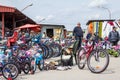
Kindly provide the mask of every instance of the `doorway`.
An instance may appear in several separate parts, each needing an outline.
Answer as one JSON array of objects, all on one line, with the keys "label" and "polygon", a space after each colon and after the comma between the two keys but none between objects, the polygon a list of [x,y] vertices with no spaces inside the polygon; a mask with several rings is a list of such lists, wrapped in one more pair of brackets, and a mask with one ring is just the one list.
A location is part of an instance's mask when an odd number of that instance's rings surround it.
[{"label": "doorway", "polygon": [[46,29],[46,33],[48,37],[53,38],[54,34],[54,33],[53,29]]}]

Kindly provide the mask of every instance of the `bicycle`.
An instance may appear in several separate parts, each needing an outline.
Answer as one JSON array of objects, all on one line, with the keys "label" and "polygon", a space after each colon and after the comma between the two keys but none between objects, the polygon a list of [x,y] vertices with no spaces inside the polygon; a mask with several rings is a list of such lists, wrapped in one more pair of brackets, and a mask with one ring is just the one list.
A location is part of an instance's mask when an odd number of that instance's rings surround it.
[{"label": "bicycle", "polygon": [[[96,44],[94,40],[95,39],[87,41],[85,46],[81,47],[78,51],[77,58],[78,63],[78,67],[79,69],[83,69],[84,68],[86,63],[87,63],[87,65],[90,71],[94,73],[100,73],[104,71],[105,71],[109,64],[109,56],[106,50],[102,48],[101,47],[101,46]],[[103,63],[100,63],[101,62]]]},{"label": "bicycle", "polygon": [[39,48],[39,45],[37,45],[33,47],[35,49],[32,49],[36,52],[33,53],[27,52],[27,54],[30,54],[31,58],[30,57],[31,61],[31,73],[34,74],[36,70],[36,69],[38,65],[38,68],[41,72],[44,68],[44,57],[43,59],[44,56],[43,51],[44,53],[43,49]]},{"label": "bicycle", "polygon": [[106,49],[109,54],[115,57],[119,57],[120,53],[120,44],[114,45],[113,47],[112,43],[111,43],[107,40],[105,39],[102,43],[103,48]]},{"label": "bicycle", "polygon": [[9,76],[13,79],[17,78],[18,74],[19,76],[19,71],[17,66],[12,62],[9,62],[9,60],[7,56],[8,55],[6,50],[8,49],[4,46],[1,46],[0,49],[0,73],[1,71],[3,76],[6,80]]}]

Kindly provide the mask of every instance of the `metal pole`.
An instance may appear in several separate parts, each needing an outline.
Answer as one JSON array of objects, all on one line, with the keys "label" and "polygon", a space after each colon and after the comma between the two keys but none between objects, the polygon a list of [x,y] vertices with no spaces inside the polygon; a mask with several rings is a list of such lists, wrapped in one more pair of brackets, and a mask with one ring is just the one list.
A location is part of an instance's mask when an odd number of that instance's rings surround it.
[{"label": "metal pole", "polygon": [[28,5],[21,10],[21,12],[25,10],[27,8],[33,5],[33,3],[32,3]]},{"label": "metal pole", "polygon": [[101,6],[98,6],[98,8],[102,8],[107,10],[109,14],[109,19],[111,19],[111,12],[109,8]]},{"label": "metal pole", "polygon": [[109,19],[111,19],[111,12],[108,8],[104,7],[100,7],[107,10],[109,14]]},{"label": "metal pole", "polygon": [[[32,3],[28,5],[21,10],[21,12],[28,8],[28,7],[33,6],[33,3]],[[26,18],[16,21],[15,22],[15,26],[16,28],[16,23],[19,22],[23,21],[27,19],[27,17],[24,17]]]},{"label": "metal pole", "polygon": [[2,38],[4,38],[5,34],[5,13],[2,13]]},{"label": "metal pole", "polygon": [[45,18],[43,18],[43,19],[39,21],[39,23],[47,19]]}]

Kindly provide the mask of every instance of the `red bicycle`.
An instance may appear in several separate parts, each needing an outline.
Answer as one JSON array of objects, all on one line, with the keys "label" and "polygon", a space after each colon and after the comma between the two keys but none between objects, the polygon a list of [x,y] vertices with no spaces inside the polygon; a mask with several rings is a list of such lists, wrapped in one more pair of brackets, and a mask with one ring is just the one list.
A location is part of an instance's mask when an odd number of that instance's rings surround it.
[{"label": "red bicycle", "polygon": [[86,42],[86,44],[79,49],[77,55],[77,60],[79,69],[83,69],[84,68],[86,63],[87,63],[87,65],[90,71],[94,73],[100,73],[104,71],[108,67],[109,61],[109,56],[106,50],[101,47],[100,45],[96,44],[94,40],[90,40]]}]

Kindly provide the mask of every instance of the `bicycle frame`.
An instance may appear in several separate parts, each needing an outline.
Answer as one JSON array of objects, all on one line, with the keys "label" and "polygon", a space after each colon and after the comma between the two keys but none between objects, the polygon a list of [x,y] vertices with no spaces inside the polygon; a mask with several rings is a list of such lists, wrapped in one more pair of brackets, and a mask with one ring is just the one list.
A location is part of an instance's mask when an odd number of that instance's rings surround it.
[{"label": "bicycle frame", "polygon": [[[89,46],[87,45],[88,41],[85,46],[82,47],[85,49],[86,53],[86,57],[87,59],[93,50],[94,48],[94,42]],[[82,55],[81,53],[80,57]]]}]

